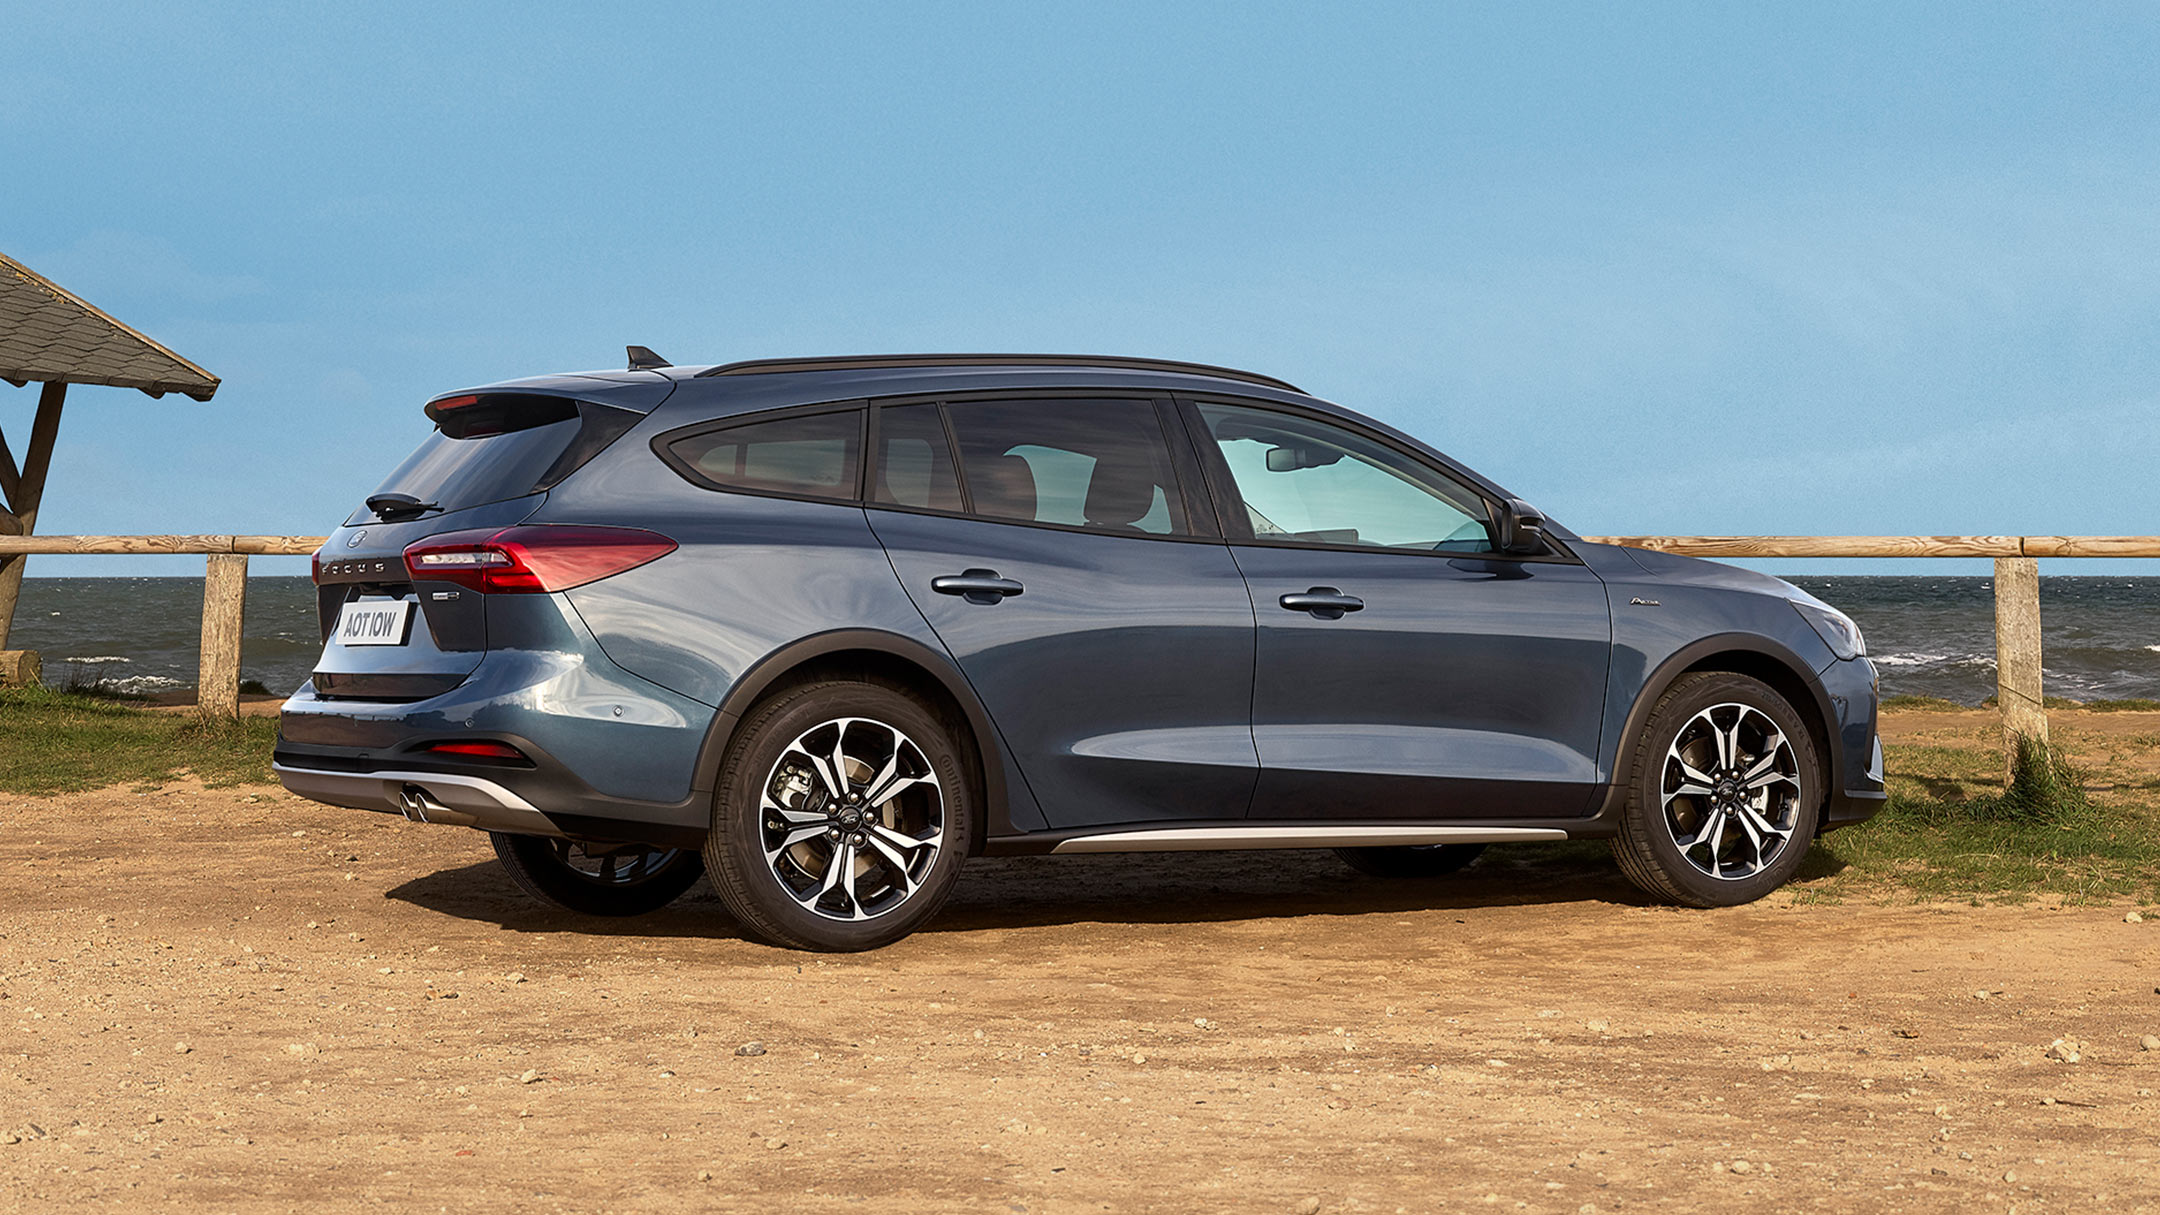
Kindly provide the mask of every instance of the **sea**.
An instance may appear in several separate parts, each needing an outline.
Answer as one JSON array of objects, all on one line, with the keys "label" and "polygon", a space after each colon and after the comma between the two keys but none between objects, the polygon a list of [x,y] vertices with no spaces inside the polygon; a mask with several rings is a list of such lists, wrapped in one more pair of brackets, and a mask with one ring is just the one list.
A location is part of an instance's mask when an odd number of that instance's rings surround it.
[{"label": "sea", "polygon": [[[202,582],[197,578],[32,578],[25,580],[9,647],[41,651],[46,682],[57,686],[101,684],[125,693],[150,694],[191,690],[196,679]],[[1861,625],[1882,678],[1883,694],[1929,696],[1974,705],[1995,692],[1992,582],[1985,577],[1915,576],[1802,576],[1789,580],[1849,614]],[[2160,577],[2061,576],[2041,578],[2045,692],[2072,700],[2160,698]],[[305,682],[321,649],[313,586],[303,577],[254,577],[248,583],[241,675],[280,695]]]}]

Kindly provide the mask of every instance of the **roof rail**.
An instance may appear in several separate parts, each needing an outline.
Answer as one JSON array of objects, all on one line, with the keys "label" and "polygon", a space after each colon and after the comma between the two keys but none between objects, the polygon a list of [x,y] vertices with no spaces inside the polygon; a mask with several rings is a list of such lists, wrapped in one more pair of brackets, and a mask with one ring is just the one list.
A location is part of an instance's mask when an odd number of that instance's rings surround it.
[{"label": "roof rail", "polygon": [[961,366],[1056,366],[1093,367],[1192,374],[1235,380],[1302,394],[1303,390],[1280,379],[1257,373],[1211,365],[1171,360],[1114,356],[1062,354],[897,354],[749,360],[720,365],[697,373],[698,378],[732,375],[858,369]]}]

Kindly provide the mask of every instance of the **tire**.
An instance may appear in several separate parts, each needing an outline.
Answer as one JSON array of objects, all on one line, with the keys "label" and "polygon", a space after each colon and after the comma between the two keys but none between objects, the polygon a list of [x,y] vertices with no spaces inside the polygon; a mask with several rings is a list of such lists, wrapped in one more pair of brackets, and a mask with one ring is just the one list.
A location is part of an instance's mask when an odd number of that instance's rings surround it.
[{"label": "tire", "polygon": [[1437,877],[1457,873],[1471,864],[1485,851],[1485,844],[1442,844],[1438,845],[1336,848],[1332,851],[1349,867],[1368,876],[1389,879],[1413,879]]},{"label": "tire", "polygon": [[1692,907],[1732,906],[1754,901],[1779,887],[1798,870],[1816,833],[1824,792],[1824,773],[1815,742],[1798,712],[1777,692],[1759,680],[1733,673],[1703,672],[1681,676],[1661,697],[1636,740],[1629,795],[1612,849],[1622,871],[1638,887],[1661,900]]},{"label": "tire", "polygon": [[[881,683],[832,681],[809,684],[782,692],[746,714],[722,766],[705,860],[721,898],[749,932],[777,945],[829,953],[874,949],[908,935],[934,915],[950,893],[971,844],[976,804],[965,732],[909,693]],[[881,787],[892,794],[874,801]]]},{"label": "tire", "polygon": [[489,832],[498,859],[518,886],[539,900],[582,914],[607,917],[633,916],[660,910],[688,890],[704,872],[703,859],[694,851],[629,844],[602,844],[535,836]]}]

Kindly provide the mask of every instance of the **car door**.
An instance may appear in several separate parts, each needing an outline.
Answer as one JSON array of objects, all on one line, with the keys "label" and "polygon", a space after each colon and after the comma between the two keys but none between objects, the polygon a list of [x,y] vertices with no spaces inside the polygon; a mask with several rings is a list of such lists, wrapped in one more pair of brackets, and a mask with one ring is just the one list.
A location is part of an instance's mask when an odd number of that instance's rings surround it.
[{"label": "car door", "polygon": [[1193,401],[1185,415],[1215,483],[1233,553],[1248,582],[1257,618],[1253,725],[1262,772],[1252,814],[1256,818],[1523,818],[1585,814],[1601,777],[1597,761],[1610,645],[1609,611],[1603,585],[1590,570],[1558,550],[1525,559],[1494,551],[1486,497],[1433,462],[1323,414],[1245,403]]},{"label": "car door", "polygon": [[1137,822],[1237,819],[1247,813],[1258,769],[1251,729],[1254,614],[1243,578],[1219,534],[1190,455],[1168,442],[1179,423],[1167,400],[1098,394],[880,404],[873,423],[877,464],[867,513],[907,592],[960,666],[995,723],[1054,830]]}]

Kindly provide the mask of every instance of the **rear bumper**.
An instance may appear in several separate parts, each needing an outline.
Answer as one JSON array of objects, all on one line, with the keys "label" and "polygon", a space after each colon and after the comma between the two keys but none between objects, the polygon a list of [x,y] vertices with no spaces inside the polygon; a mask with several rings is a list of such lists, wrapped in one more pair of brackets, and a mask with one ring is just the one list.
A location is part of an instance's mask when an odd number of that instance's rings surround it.
[{"label": "rear bumper", "polygon": [[558,836],[566,834],[557,824],[513,791],[484,778],[469,775],[411,771],[340,772],[273,763],[273,771],[287,790],[307,799],[331,805],[396,814],[417,822],[462,826],[522,834]]}]

